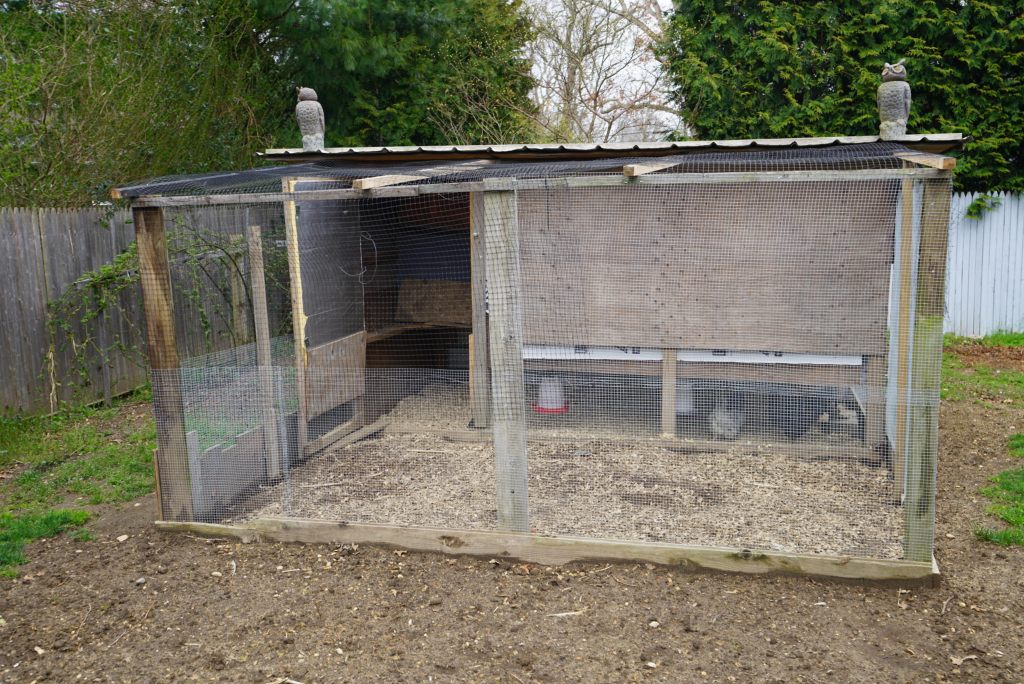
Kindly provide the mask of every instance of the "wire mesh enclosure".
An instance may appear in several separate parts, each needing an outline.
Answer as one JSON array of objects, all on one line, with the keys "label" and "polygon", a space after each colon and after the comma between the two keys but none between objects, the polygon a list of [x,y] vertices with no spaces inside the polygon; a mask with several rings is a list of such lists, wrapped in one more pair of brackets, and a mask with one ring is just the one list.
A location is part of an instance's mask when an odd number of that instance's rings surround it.
[{"label": "wire mesh enclosure", "polygon": [[537,159],[461,158],[393,163],[342,159],[213,176],[164,179],[120,190],[133,200],[141,261],[159,443],[157,462],[163,518],[170,521],[225,523],[266,533],[322,529],[405,546],[545,558],[614,557],[865,576],[915,576],[932,573],[944,269],[950,181],[947,159],[894,143],[871,142],[774,150],[698,151],[663,156]]}]

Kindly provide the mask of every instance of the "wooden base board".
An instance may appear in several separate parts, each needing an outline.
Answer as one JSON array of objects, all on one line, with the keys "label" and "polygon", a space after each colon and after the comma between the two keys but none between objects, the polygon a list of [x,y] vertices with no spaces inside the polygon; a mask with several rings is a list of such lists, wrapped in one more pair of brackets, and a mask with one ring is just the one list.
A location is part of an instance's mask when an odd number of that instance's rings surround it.
[{"label": "wooden base board", "polygon": [[896,582],[903,586],[911,584],[935,584],[940,574],[934,558],[931,563],[756,551],[746,549],[705,547],[660,543],[625,542],[563,537],[552,537],[523,533],[437,529],[337,522],[293,518],[267,517],[236,525],[156,521],[157,529],[241,540],[246,543],[257,541],[317,543],[349,543],[374,544],[455,555],[511,558],[547,565],[558,565],[575,561],[648,562],[690,570],[707,570],[749,574],[777,574],[817,576],[878,582]]}]

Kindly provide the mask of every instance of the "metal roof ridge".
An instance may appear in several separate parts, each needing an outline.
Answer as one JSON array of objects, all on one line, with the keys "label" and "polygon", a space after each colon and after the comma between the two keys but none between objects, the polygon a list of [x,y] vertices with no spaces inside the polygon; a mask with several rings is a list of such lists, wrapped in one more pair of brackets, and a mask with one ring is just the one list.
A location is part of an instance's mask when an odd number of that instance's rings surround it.
[{"label": "metal roof ridge", "polygon": [[598,151],[663,150],[697,148],[794,147],[824,146],[834,144],[865,144],[875,142],[953,142],[967,139],[962,133],[923,133],[906,135],[883,141],[878,135],[757,138],[669,141],[608,142],[598,143],[522,143],[479,145],[365,146],[329,147],[318,150],[304,150],[300,148],[270,148],[259,154],[272,156],[306,154],[323,156],[373,154],[458,153],[487,152],[495,153],[561,151]]}]

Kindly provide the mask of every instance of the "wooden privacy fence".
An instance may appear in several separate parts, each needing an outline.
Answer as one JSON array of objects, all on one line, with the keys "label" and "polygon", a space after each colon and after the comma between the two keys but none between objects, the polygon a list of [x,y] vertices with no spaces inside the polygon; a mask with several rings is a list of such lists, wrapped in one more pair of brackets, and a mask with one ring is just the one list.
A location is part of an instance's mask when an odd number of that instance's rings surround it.
[{"label": "wooden privacy fence", "polygon": [[947,267],[945,331],[961,335],[980,336],[1003,330],[1024,332],[1024,196],[998,192],[992,195],[998,202],[998,206],[986,212],[978,220],[966,217],[966,210],[981,193],[958,193],[953,196],[950,214],[949,255]]},{"label": "wooden privacy fence", "polygon": [[[75,350],[51,333],[47,303],[58,298],[84,274],[105,265],[135,241],[129,212],[100,207],[72,209],[0,208],[0,390],[0,412],[43,413],[55,410],[61,402],[94,400],[127,391],[146,382],[146,370],[124,353],[116,352],[103,355],[86,351],[84,364],[77,360]],[[137,348],[143,343],[139,332],[142,318],[141,307],[136,305],[137,288],[122,293],[118,315],[104,315],[91,327],[97,346]],[[73,334],[83,331],[82,321],[65,321]]]},{"label": "wooden privacy fence", "polygon": [[[126,270],[115,274],[108,268],[103,275],[103,281],[129,275],[119,286],[90,289],[97,282],[89,276],[110,263],[136,241],[130,211],[99,207],[76,209],[0,209],[0,413],[49,413],[64,403],[86,403],[112,397],[143,385],[147,381],[141,296],[132,259],[124,263]],[[198,331],[177,341],[187,355],[206,353],[250,342],[251,313],[246,303],[246,257],[234,243],[212,244],[182,252],[172,259],[172,274],[189,283],[188,294],[174,302],[179,329]],[[48,304],[77,289],[82,304],[56,313]],[[207,221],[210,230],[230,234],[216,217]],[[102,310],[87,298],[90,293],[106,302]],[[183,213],[172,213],[172,219],[189,220]]]}]

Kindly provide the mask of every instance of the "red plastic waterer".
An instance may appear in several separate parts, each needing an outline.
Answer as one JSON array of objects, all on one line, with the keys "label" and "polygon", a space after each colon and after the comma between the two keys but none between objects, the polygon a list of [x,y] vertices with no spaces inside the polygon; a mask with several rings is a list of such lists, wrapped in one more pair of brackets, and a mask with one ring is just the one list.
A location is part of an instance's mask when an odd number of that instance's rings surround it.
[{"label": "red plastic waterer", "polygon": [[555,377],[548,376],[542,378],[538,392],[538,400],[533,406],[533,411],[537,413],[550,415],[567,413],[569,409],[561,381]]}]

